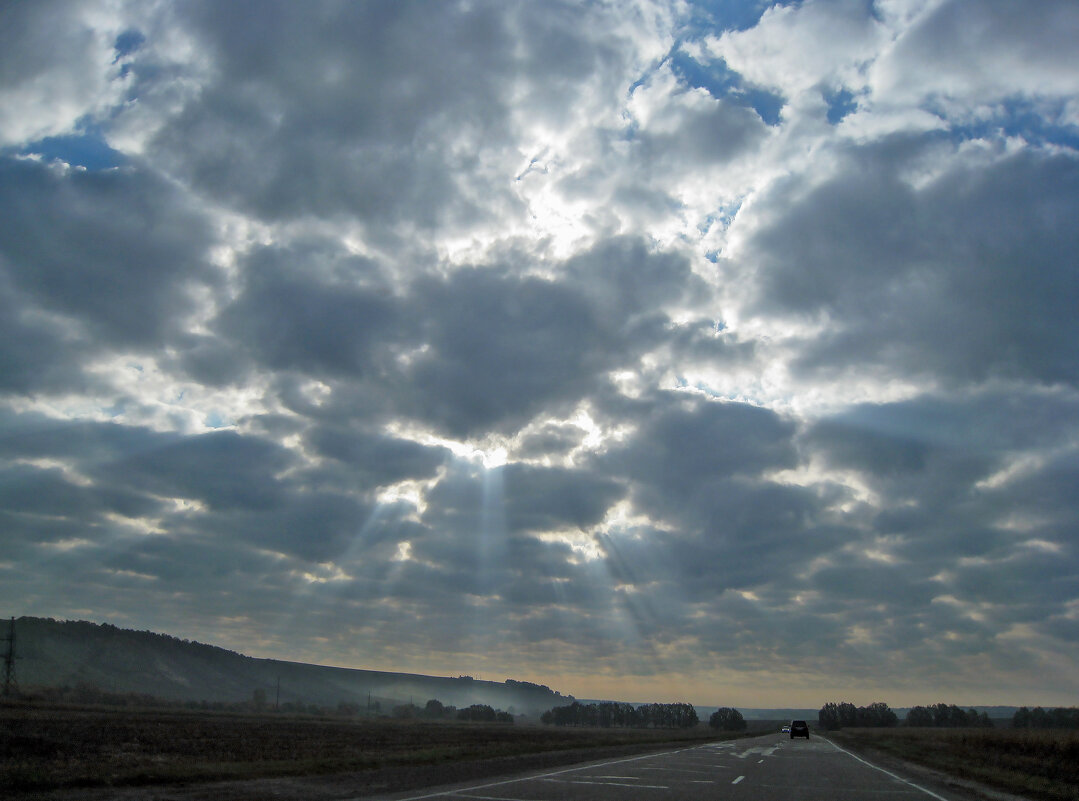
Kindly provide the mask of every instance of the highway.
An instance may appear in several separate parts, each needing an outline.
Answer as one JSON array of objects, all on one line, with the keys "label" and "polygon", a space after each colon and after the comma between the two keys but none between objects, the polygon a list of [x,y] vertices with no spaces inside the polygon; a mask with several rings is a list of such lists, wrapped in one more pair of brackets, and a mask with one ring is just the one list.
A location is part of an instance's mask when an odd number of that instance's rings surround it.
[{"label": "highway", "polygon": [[474,799],[478,801],[666,801],[670,799],[701,799],[705,801],[866,801],[956,801],[959,797],[938,789],[931,790],[843,750],[820,737],[793,740],[778,733],[752,738],[678,749],[659,753],[578,765],[545,772],[384,796],[384,801],[424,801],[438,799]]}]

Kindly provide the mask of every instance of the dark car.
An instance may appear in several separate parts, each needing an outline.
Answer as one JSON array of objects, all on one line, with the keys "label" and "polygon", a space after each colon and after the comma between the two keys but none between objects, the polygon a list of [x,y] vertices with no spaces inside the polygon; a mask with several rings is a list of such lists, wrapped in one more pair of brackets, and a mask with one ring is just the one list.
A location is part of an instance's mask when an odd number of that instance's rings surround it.
[{"label": "dark car", "polygon": [[809,738],[809,729],[805,720],[792,720],[790,727],[790,738],[801,737]]}]

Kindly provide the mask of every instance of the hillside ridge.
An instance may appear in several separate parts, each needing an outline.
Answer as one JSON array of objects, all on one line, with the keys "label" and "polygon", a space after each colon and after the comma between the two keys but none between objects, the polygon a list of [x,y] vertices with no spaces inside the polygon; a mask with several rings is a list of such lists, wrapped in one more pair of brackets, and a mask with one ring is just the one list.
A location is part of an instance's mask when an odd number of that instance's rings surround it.
[{"label": "hillside ridge", "polygon": [[22,689],[91,686],[105,692],[138,694],[175,702],[239,703],[252,700],[258,692],[268,703],[333,707],[345,704],[364,709],[374,703],[385,713],[395,705],[413,703],[421,707],[431,698],[460,708],[480,703],[531,717],[574,699],[542,685],[508,679],[503,683],[464,676],[455,678],[338,667],[247,656],[223,647],[180,639],[167,634],[119,628],[111,624],[85,621],[58,621],[50,618],[20,617],[15,622],[18,647],[17,672]]}]

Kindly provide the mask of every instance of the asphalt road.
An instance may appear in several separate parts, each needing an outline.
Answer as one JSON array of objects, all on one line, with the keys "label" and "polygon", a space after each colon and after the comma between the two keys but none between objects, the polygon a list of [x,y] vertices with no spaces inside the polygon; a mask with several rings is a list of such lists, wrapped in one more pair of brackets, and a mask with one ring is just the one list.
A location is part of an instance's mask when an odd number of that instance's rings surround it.
[{"label": "asphalt road", "polygon": [[706,801],[892,801],[955,801],[959,797],[924,787],[874,765],[818,737],[793,740],[777,733],[750,739],[690,747],[660,753],[586,764],[541,773],[384,796],[385,801],[425,801],[429,799],[476,799],[480,801],[667,801],[671,799],[699,799]]}]

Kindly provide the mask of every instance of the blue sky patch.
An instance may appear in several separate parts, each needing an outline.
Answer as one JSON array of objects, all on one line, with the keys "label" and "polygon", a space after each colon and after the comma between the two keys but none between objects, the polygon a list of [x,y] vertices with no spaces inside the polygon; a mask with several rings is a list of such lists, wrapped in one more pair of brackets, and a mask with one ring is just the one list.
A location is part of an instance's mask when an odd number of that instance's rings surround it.
[{"label": "blue sky patch", "polygon": [[825,101],[828,105],[827,119],[833,126],[857,109],[857,102],[853,93],[844,88],[839,90],[829,90],[822,93]]},{"label": "blue sky patch", "polygon": [[72,165],[95,171],[113,168],[121,165],[124,161],[123,154],[109,147],[100,131],[94,127],[79,133],[45,138],[29,144],[20,151],[20,155],[38,155],[48,161],[58,159]]},{"label": "blue sky patch", "polygon": [[783,96],[748,84],[740,73],[730,69],[722,58],[707,65],[701,64],[679,48],[670,55],[671,69],[680,80],[692,87],[705,89],[715,98],[754,109],[766,124],[774,126],[779,123],[781,110],[785,102]]},{"label": "blue sky patch", "polygon": [[719,33],[726,30],[742,31],[750,29],[757,25],[766,10],[774,6],[796,5],[801,0],[789,0],[778,2],[771,0],[700,0],[690,0],[691,26],[705,28],[707,33]]},{"label": "blue sky patch", "polygon": [[1034,146],[1054,145],[1079,150],[1079,126],[1058,122],[1064,118],[1064,104],[1060,103],[1048,113],[1043,104],[1019,99],[1010,99],[1001,104],[1000,113],[989,119],[971,124],[951,127],[951,136],[958,141],[977,139],[989,139],[1000,136],[1020,137]]},{"label": "blue sky patch", "polygon": [[126,56],[138,50],[145,41],[145,36],[140,32],[133,29],[129,29],[118,35],[114,43],[114,48],[117,54],[117,59]]}]

